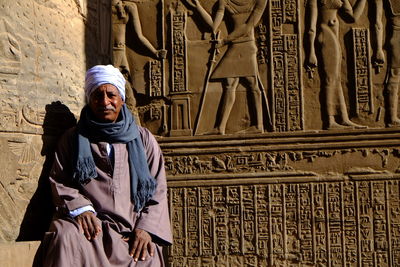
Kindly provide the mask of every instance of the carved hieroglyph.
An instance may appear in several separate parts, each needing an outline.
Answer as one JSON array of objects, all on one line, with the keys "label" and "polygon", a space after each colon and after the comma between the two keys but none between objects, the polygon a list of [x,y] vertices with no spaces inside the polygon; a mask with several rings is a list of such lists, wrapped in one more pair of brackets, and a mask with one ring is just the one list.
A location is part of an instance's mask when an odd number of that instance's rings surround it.
[{"label": "carved hieroglyph", "polygon": [[[169,261],[172,266],[398,266],[400,249],[400,196],[399,167],[400,161],[398,132],[381,131],[365,133],[357,144],[349,144],[354,137],[342,135],[310,133],[293,136],[284,134],[252,138],[243,138],[247,144],[234,138],[224,139],[216,138],[196,139],[197,150],[185,141],[160,140],[165,157],[167,171],[169,175],[169,196],[174,239],[174,243],[169,252]],[[369,146],[374,142],[377,148]]]},{"label": "carved hieroglyph", "polygon": [[[270,69],[271,91],[273,107],[273,131],[295,131],[304,129],[302,86],[301,75],[300,41],[299,26],[300,28],[298,7],[299,3],[296,1],[286,1],[289,3],[284,3],[281,1],[271,0],[269,7],[269,12],[267,16],[269,20],[269,29],[270,37],[269,52],[271,60]],[[283,31],[287,27],[291,28],[290,32]]]},{"label": "carved hieroglyph", "polygon": [[357,114],[363,113],[372,114],[374,113],[374,107],[372,89],[371,61],[371,57],[369,47],[370,42],[369,33],[368,29],[357,28],[353,28],[352,35],[353,33],[354,51],[354,78],[355,82],[356,94],[355,109]]}]

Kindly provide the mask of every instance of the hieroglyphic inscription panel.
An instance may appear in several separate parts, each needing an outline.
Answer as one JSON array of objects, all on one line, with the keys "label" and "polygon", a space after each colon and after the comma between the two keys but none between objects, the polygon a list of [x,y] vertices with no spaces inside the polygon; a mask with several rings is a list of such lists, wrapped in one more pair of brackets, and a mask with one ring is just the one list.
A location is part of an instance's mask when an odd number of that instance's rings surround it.
[{"label": "hieroglyphic inscription panel", "polygon": [[149,96],[152,97],[158,97],[162,96],[162,79],[163,79],[162,75],[161,62],[157,60],[153,60],[149,62],[149,84],[150,82],[149,89]]},{"label": "hieroglyphic inscription panel", "polygon": [[370,47],[370,40],[369,33],[368,29],[358,28],[353,28],[354,56],[354,66],[355,88],[357,88],[356,95],[356,111],[358,114],[363,113],[367,113],[371,114],[374,112],[373,97],[372,92],[371,67],[370,69],[371,64],[370,59],[371,59],[369,47]]},{"label": "hieroglyphic inscription panel", "polygon": [[[301,74],[300,40],[299,29],[298,18],[298,1],[287,1],[271,0],[268,14],[270,31],[270,51],[272,63],[270,67],[271,87],[273,110],[272,126],[275,131],[294,131],[303,129],[303,110],[302,97]],[[285,32],[284,27],[288,25],[294,29],[289,32]]]},{"label": "hieroglyphic inscription panel", "polygon": [[[276,185],[272,184],[259,184],[215,186],[200,186],[191,188],[171,187],[169,191],[175,243],[170,251],[169,260],[172,266],[201,266],[205,263],[214,262],[205,266],[219,266],[213,259],[219,256],[226,258],[228,266],[398,266],[398,233],[388,236],[400,223],[397,212],[400,195],[393,196],[399,189],[399,181],[375,181],[319,182],[306,184],[292,183]],[[345,199],[352,201],[348,202],[339,201]],[[390,198],[394,203],[385,200]]]},{"label": "hieroglyphic inscription panel", "polygon": [[[399,134],[395,130],[389,134],[384,131],[369,130],[354,141],[354,136],[308,133],[284,136],[277,134],[269,138],[243,137],[240,141],[235,138],[198,138],[194,149],[192,143],[177,139],[169,140],[159,140],[165,156],[165,164],[168,175],[170,211],[175,241],[168,254],[168,260],[171,266],[378,266],[398,266],[400,231],[400,171]],[[309,143],[311,136],[314,141]]]},{"label": "hieroglyphic inscription panel", "polygon": [[172,79],[171,94],[184,93],[189,91],[187,80],[188,79],[187,72],[187,48],[185,32],[186,32],[187,16],[186,12],[180,4],[174,9],[170,9],[171,23],[171,37],[173,45],[172,48]]}]

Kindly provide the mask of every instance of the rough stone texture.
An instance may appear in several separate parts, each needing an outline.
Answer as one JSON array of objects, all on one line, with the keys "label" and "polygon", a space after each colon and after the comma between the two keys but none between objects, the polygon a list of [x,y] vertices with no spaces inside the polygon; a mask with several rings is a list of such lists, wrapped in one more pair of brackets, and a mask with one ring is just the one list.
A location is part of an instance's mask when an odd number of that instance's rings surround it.
[{"label": "rough stone texture", "polygon": [[[0,141],[1,145],[0,160],[1,173],[0,178],[0,240],[5,241],[38,239],[47,227],[46,223],[51,215],[51,205],[49,205],[48,196],[43,197],[47,190],[45,179],[39,183],[38,193],[34,195],[41,177],[45,177],[51,163],[52,151],[58,135],[75,122],[74,114],[79,116],[79,111],[83,104],[83,90],[84,74],[87,67],[102,60],[102,53],[98,41],[100,29],[98,21],[99,9],[103,7],[99,1],[91,1],[88,6],[85,1],[2,0],[0,5],[0,91],[2,96],[0,102]],[[86,58],[89,50],[91,59]]]},{"label": "rough stone texture", "polygon": [[399,266],[399,246],[400,193],[399,172],[399,130],[374,129],[376,130],[349,132],[337,131],[286,133],[253,136],[197,137],[189,141],[176,138],[161,140],[160,144],[164,152],[169,180],[169,194],[171,206],[171,218],[174,229],[174,244],[169,252],[171,266],[360,266]]},{"label": "rough stone texture", "polygon": [[29,242],[7,243],[0,243],[0,263],[2,267],[12,267],[16,266],[23,267],[27,267],[32,266],[33,260],[36,252],[41,242],[35,241],[37,242]]}]

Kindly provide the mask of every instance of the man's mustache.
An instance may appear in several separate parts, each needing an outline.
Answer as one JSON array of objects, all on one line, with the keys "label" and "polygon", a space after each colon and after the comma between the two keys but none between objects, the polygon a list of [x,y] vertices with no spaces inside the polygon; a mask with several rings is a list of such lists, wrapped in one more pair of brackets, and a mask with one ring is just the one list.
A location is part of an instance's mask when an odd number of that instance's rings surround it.
[{"label": "man's mustache", "polygon": [[111,105],[104,107],[100,107],[96,109],[96,110],[100,112],[107,111],[114,111],[115,113],[116,109],[116,108]]}]

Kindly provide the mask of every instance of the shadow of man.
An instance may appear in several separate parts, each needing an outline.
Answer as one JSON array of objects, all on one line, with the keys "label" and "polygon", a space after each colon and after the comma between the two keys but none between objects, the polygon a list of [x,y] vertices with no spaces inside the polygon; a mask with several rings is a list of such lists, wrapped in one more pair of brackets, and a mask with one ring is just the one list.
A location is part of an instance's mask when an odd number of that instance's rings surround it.
[{"label": "shadow of man", "polygon": [[40,177],[39,178],[37,188],[28,205],[22,222],[20,227],[20,231],[16,241],[27,241],[42,240],[44,233],[48,230],[54,211],[54,206],[52,200],[50,184],[48,178],[54,159],[54,153],[59,139],[66,130],[76,125],[76,119],[74,115],[67,106],[58,101],[46,105],[45,110],[46,112],[43,124],[42,146],[41,155],[45,156],[45,160]]}]

